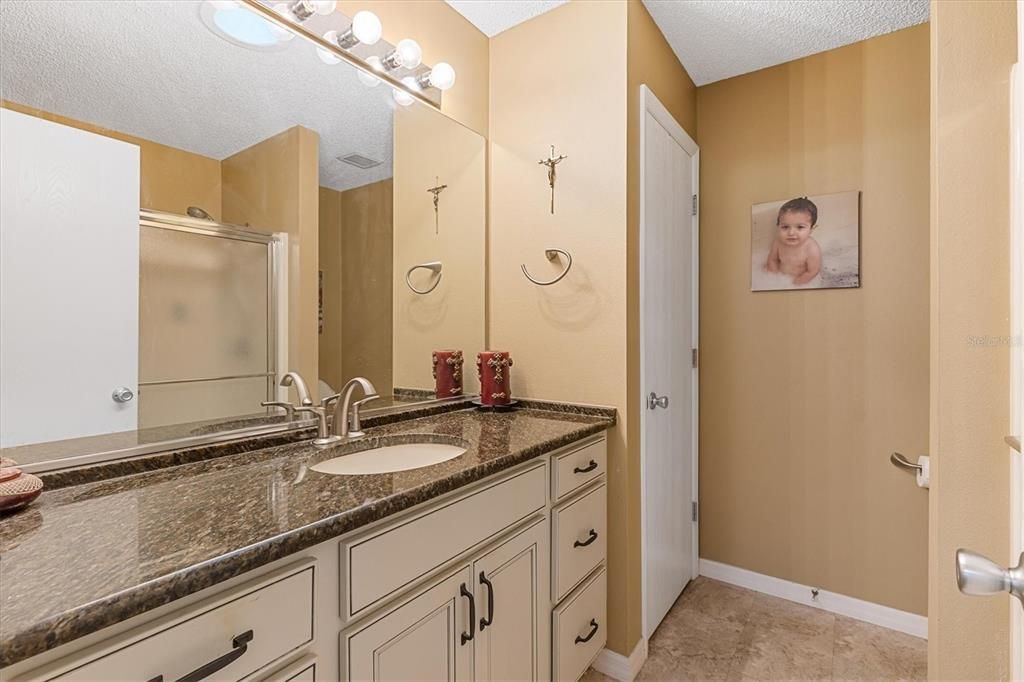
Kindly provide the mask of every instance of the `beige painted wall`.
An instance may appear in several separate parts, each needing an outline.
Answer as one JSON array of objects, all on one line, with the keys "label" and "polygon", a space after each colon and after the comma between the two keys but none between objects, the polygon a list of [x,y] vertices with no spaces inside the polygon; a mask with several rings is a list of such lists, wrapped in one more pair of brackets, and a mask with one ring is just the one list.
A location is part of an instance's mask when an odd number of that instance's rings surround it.
[{"label": "beige painted wall", "polygon": [[618,651],[627,655],[642,634],[642,601],[641,512],[642,504],[640,442],[640,407],[641,383],[640,360],[640,275],[639,268],[640,246],[640,131],[643,121],[640,111],[640,86],[646,84],[691,137],[696,139],[696,87],[640,0],[628,0],[627,7],[627,221],[626,267],[628,292],[626,317],[627,327],[627,398],[626,405],[627,423],[638,428],[627,428],[628,495],[621,499],[629,502],[609,500],[609,515],[624,516],[629,524],[626,555],[629,563],[627,580],[628,610],[626,637]]},{"label": "beige painted wall", "polygon": [[312,130],[296,126],[252,146],[222,161],[223,219],[227,222],[245,225],[260,231],[287,233],[289,238],[288,267],[288,349],[289,367],[280,369],[298,371],[310,384],[309,388],[315,395],[318,372],[318,156],[319,136]]},{"label": "beige painted wall", "polygon": [[[699,88],[697,96],[701,154],[701,362],[700,451],[701,557],[921,614],[926,613],[928,494],[887,460],[894,449],[915,457],[928,451],[928,122],[928,27],[920,26]],[[849,190],[862,190],[861,289],[750,293],[750,208],[752,203]]]},{"label": "beige painted wall", "polygon": [[[478,392],[478,382],[472,361],[484,344],[486,208],[486,141],[476,133],[425,106],[413,106],[395,111],[394,130],[394,259],[393,282],[394,312],[394,383],[396,387],[433,389],[431,354],[435,349],[462,349],[468,359],[463,383],[466,393]],[[413,264],[442,261],[442,278],[432,293],[415,295],[405,283],[405,273]],[[440,194],[437,228],[429,189],[439,180],[449,186]],[[425,270],[418,270],[411,279],[419,289],[432,283]]]},{"label": "beige painted wall", "polygon": [[[514,394],[521,396],[611,405],[620,409],[621,421],[609,434],[609,647],[628,654],[640,633],[638,556],[635,552],[637,527],[623,504],[630,492],[631,463],[626,451],[627,412],[626,373],[626,40],[627,4],[615,2],[573,2],[503,32],[491,40],[489,294],[491,347],[510,350],[516,363],[512,372]],[[539,288],[525,279],[519,267],[524,262],[536,278],[556,275],[560,265],[548,263],[543,254],[546,247],[558,247],[573,253],[573,269],[560,284]],[[550,215],[546,171],[536,162],[547,156],[551,143],[569,157],[558,166],[555,216]],[[598,64],[601,78],[593,77]]]},{"label": "beige painted wall", "polygon": [[319,339],[320,377],[338,391],[353,376],[363,376],[371,380],[381,395],[390,395],[393,387],[392,366],[393,180],[387,179],[342,192],[320,187],[320,229],[319,260],[324,279],[324,330]]},{"label": "beige painted wall", "polygon": [[1016,52],[1014,3],[942,0],[931,4],[931,113],[932,117],[931,224],[931,425],[932,485],[930,495],[929,676],[934,679],[1008,679],[1009,609],[1020,607],[1007,597],[977,598],[960,595],[955,587],[954,551],[961,546],[983,553],[1004,566],[1017,563],[1009,554],[1009,460],[1002,439],[1009,431],[1009,350],[1004,341],[1009,333],[1009,74]]},{"label": "beige painted wall", "polygon": [[[342,193],[322,186],[318,189],[318,257],[320,282],[323,312],[323,325],[318,338],[319,377],[338,391],[343,384],[343,340],[342,333],[344,328],[342,279],[343,275],[342,252],[342,240],[343,228],[341,201]],[[379,391],[385,388],[378,386]]]},{"label": "beige painted wall", "polygon": [[422,47],[424,63],[431,65],[441,61],[449,62],[456,71],[457,81],[453,88],[442,95],[442,112],[486,137],[488,116],[488,38],[460,14],[442,0],[340,0],[338,10],[350,17],[360,10],[371,10],[382,19],[384,39],[393,44],[406,37],[415,39]]},{"label": "beige painted wall", "polygon": [[157,143],[141,138],[5,100],[0,100],[0,106],[62,124],[135,144],[140,147],[140,207],[184,215],[189,205],[202,207],[216,219],[221,219],[221,189],[220,162],[214,159]]}]

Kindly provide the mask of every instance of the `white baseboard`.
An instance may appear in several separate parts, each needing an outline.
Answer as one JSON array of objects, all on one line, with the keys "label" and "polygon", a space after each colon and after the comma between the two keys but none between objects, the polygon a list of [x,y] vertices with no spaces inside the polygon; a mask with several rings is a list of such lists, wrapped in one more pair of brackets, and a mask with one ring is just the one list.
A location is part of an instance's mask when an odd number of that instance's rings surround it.
[{"label": "white baseboard", "polygon": [[632,682],[639,672],[648,657],[648,644],[646,639],[641,638],[630,655],[626,657],[606,648],[601,651],[591,666],[598,671],[620,682]]},{"label": "white baseboard", "polygon": [[702,558],[700,562],[699,573],[709,578],[845,616],[922,638],[927,638],[928,622],[927,617],[820,589],[816,598],[812,596],[811,587]]}]

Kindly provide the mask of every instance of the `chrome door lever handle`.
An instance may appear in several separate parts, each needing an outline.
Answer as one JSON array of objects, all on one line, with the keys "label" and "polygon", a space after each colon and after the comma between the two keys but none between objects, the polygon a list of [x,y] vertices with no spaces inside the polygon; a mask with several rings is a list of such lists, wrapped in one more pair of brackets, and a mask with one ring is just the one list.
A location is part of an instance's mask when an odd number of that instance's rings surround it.
[{"label": "chrome door lever handle", "polygon": [[648,397],[647,400],[648,409],[653,410],[659,407],[664,409],[668,408],[669,400],[668,396],[657,396],[656,392],[651,392]]},{"label": "chrome door lever handle", "polygon": [[986,557],[970,550],[960,549],[956,553],[956,577],[959,590],[964,594],[979,596],[1008,592],[1024,604],[1024,553],[1022,553],[1017,566],[1005,569]]}]

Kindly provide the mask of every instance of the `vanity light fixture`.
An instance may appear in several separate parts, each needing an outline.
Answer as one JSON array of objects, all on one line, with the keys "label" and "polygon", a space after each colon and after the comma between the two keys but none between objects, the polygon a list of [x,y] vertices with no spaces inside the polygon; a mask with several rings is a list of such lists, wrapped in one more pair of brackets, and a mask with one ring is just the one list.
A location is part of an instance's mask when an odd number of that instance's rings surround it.
[{"label": "vanity light fixture", "polygon": [[[315,15],[319,15],[326,16],[332,14],[336,8],[336,0],[292,0],[289,2],[279,4],[284,5],[287,12],[284,16],[289,16],[299,23],[303,22]],[[274,9],[280,12],[279,5],[275,5]]]},{"label": "vanity light fixture", "polygon": [[450,89],[454,85],[456,76],[454,68],[449,64],[445,62],[439,62],[429,71],[419,76],[416,80],[417,84],[420,88],[433,87],[443,91]]},{"label": "vanity light fixture", "polygon": [[[356,13],[349,29],[343,32],[332,30],[323,34],[324,40],[343,49],[347,50],[361,43],[367,45],[373,45],[380,40],[382,33],[382,25],[380,20],[374,13],[364,10]],[[326,64],[337,64],[342,60],[331,52],[322,48],[317,48],[318,57]]]},{"label": "vanity light fixture", "polygon": [[333,41],[343,49],[350,49],[360,43],[367,45],[374,45],[379,41],[382,35],[382,24],[379,18],[372,12],[364,10],[356,13],[353,18],[350,28],[341,34],[334,32]]},{"label": "vanity light fixture", "polygon": [[[413,96],[407,92],[395,88],[393,91],[393,97],[398,104],[405,107],[410,106],[416,100]],[[402,84],[411,90],[419,90],[419,87],[414,77],[410,76],[406,76],[401,80]]]},{"label": "vanity light fixture", "polygon": [[399,41],[394,50],[393,50],[383,58],[382,63],[385,69],[389,71],[401,67],[408,69],[413,69],[419,66],[422,61],[422,51],[418,43],[414,40],[406,38]]},{"label": "vanity light fixture", "polygon": [[[378,86],[382,81],[371,74],[361,70],[357,70],[357,77],[364,86],[372,88]],[[376,56],[370,56],[365,59],[366,64],[373,70],[379,72],[383,70],[381,59]]]}]

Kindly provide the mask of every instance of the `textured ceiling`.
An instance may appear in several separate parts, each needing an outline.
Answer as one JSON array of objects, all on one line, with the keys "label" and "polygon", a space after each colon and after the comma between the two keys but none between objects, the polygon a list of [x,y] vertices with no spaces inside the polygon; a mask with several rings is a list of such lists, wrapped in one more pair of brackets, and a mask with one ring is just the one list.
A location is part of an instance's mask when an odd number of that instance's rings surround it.
[{"label": "textured ceiling", "polygon": [[[392,120],[394,103],[388,87],[366,88],[357,80],[354,69],[344,64],[323,65],[311,45],[295,37],[283,51],[263,52],[238,47],[214,35],[200,20],[199,3],[191,0],[115,1],[68,0],[58,3],[29,0],[1,0],[0,5],[0,97],[220,160],[297,124],[315,130],[320,134],[320,184],[342,190],[392,176]],[[336,160],[353,151],[385,162],[380,166],[363,171]],[[327,23],[334,18],[316,18]]]},{"label": "textured ceiling", "polygon": [[928,21],[929,0],[642,0],[695,83],[699,86],[789,61]]},{"label": "textured ceiling", "polygon": [[492,37],[516,25],[568,2],[568,0],[447,0],[445,1],[466,18],[487,36]]}]

